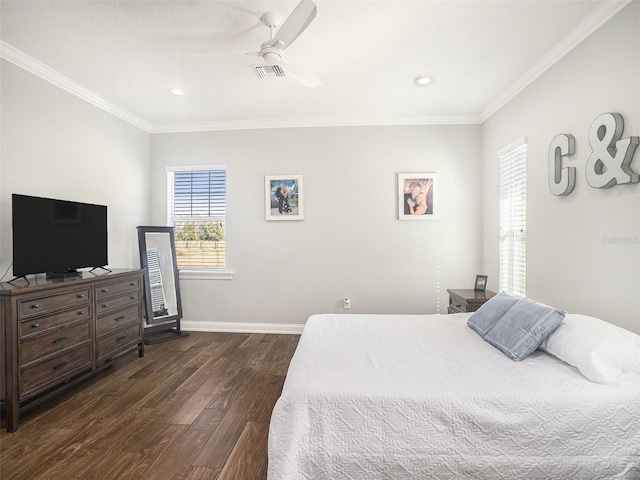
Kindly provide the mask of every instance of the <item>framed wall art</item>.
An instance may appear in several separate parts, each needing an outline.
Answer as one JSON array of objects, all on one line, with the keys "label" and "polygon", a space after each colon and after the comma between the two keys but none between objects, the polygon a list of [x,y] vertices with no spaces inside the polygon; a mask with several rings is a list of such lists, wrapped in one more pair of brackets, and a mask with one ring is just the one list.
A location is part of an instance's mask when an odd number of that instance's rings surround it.
[{"label": "framed wall art", "polygon": [[410,173],[408,174],[398,174],[398,216],[399,220],[420,220],[437,219],[438,205],[436,195],[437,174],[433,173]]},{"label": "framed wall art", "polygon": [[484,275],[476,275],[475,283],[474,286],[474,290],[477,291],[486,291],[488,276]]},{"label": "framed wall art", "polygon": [[303,190],[303,179],[302,175],[273,175],[265,177],[265,212],[267,221],[295,221],[304,219]]}]

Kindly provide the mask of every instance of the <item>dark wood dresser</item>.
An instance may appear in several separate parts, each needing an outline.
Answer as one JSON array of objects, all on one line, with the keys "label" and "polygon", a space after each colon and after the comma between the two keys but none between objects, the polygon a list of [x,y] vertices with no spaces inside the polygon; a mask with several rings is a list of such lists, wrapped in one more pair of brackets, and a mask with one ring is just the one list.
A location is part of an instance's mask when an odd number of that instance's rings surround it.
[{"label": "dark wood dresser", "polygon": [[40,276],[29,279],[30,284],[22,278],[12,284],[6,283],[0,284],[0,296],[2,303],[0,333],[4,347],[1,393],[7,415],[7,431],[12,432],[18,429],[18,412],[28,404],[44,401],[62,388],[79,382],[89,377],[121,355],[136,350],[141,358],[144,354],[143,331],[142,270],[114,270],[110,273],[95,273],[84,272],[82,276],[63,279],[46,279]]},{"label": "dark wood dresser", "polygon": [[448,289],[449,299],[448,313],[476,312],[482,304],[497,294],[495,292],[487,291],[481,291],[470,289]]}]

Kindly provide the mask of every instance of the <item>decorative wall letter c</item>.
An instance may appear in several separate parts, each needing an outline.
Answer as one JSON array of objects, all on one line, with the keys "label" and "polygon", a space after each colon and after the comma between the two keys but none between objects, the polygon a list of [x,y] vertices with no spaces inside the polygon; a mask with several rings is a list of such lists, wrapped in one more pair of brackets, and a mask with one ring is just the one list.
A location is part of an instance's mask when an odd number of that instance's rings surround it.
[{"label": "decorative wall letter c", "polygon": [[550,191],[557,196],[565,196],[570,194],[573,190],[575,186],[576,176],[576,167],[562,167],[562,157],[573,155],[575,152],[575,138],[569,134],[558,134],[552,141],[549,147],[548,156],[548,178]]},{"label": "decorative wall letter c", "polygon": [[604,113],[595,119],[590,128],[588,136],[589,142],[592,148],[592,152],[586,163],[586,179],[589,185],[594,188],[609,188],[618,184],[631,184],[640,182],[640,176],[631,169],[630,164],[640,141],[639,137],[633,136],[621,139],[624,127],[623,117],[618,113]]}]

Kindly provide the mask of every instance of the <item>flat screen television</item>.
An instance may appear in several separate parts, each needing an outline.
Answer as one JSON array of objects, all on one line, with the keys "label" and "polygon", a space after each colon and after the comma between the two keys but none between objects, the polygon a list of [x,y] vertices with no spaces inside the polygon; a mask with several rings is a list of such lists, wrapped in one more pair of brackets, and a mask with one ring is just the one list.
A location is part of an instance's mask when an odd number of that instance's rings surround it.
[{"label": "flat screen television", "polygon": [[107,241],[107,206],[16,194],[12,194],[13,253],[13,275],[19,277],[31,274],[46,273],[48,277],[61,277],[79,275],[77,269],[87,267],[103,267],[108,264]]}]

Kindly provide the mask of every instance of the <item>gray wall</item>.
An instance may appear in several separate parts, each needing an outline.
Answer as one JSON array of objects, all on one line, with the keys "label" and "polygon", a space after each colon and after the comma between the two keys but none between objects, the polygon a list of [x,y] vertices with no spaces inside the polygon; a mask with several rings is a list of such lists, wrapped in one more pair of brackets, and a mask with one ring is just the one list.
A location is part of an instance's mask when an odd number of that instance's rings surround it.
[{"label": "gray wall", "polygon": [[[227,247],[229,269],[235,273],[232,281],[181,279],[185,322],[189,328],[218,328],[217,322],[288,324],[302,325],[310,314],[322,312],[342,312],[341,299],[347,295],[352,299],[352,313],[430,313],[445,312],[448,301],[446,289],[471,287],[481,265],[481,126],[420,126],[412,127],[351,127],[280,129],[197,133],[154,134],[151,143],[151,219],[156,224],[166,223],[166,166],[180,165],[227,164],[228,192]],[[396,173],[437,172],[439,183],[440,220],[412,222],[397,220]],[[304,182],[305,220],[300,222],[265,222],[264,175],[303,174]]]},{"label": "gray wall", "polygon": [[115,267],[138,267],[139,263],[135,226],[149,222],[149,134],[142,131],[4,60],[1,64],[1,98],[0,221],[0,277],[12,261],[11,194],[15,193],[56,198],[108,205],[109,249],[109,265]]},{"label": "gray wall", "polygon": [[[585,313],[640,332],[640,317],[636,311],[640,290],[640,185],[622,185],[607,189],[592,189],[585,181],[585,164],[591,150],[587,137],[590,125],[601,112],[620,112],[626,121],[623,137],[640,135],[640,2],[633,2],[483,124],[484,189],[484,220],[483,265],[489,275],[490,287],[498,287],[498,163],[496,151],[522,136],[528,137],[527,170],[527,248],[528,297],[574,312]],[[569,197],[554,197],[547,187],[547,151],[552,138],[559,133],[572,133],[576,140],[576,152],[569,164],[577,168],[577,186]],[[640,173],[640,152],[636,152],[632,167]]]},{"label": "gray wall", "polygon": [[[640,280],[640,185],[621,186],[606,190],[592,190],[584,181],[584,165],[590,150],[587,135],[590,124],[601,112],[618,111],[626,118],[625,136],[640,135],[640,28],[640,3],[633,2],[481,126],[351,127],[259,130],[149,135],[7,62],[2,61],[0,193],[0,267],[3,273],[12,261],[10,195],[15,192],[109,204],[110,266],[122,267],[138,266],[135,226],[145,223],[166,223],[165,165],[227,164],[228,170],[228,261],[234,280],[182,280],[186,325],[207,328],[255,324],[299,326],[313,312],[341,312],[341,298],[351,296],[354,312],[432,313],[446,310],[446,288],[470,286],[476,273],[488,273],[490,288],[498,287],[498,167],[496,151],[522,136],[528,137],[528,296],[570,311],[587,313],[640,332],[636,306]],[[441,219],[428,222],[403,222],[396,220],[396,173],[430,171],[439,173]],[[265,222],[263,176],[271,174],[304,174],[306,218],[303,222]],[[547,148],[557,133],[572,133],[577,139],[577,151],[572,162],[578,169],[578,184],[571,197],[555,198],[547,188]],[[632,166],[640,172],[639,152]]]}]

